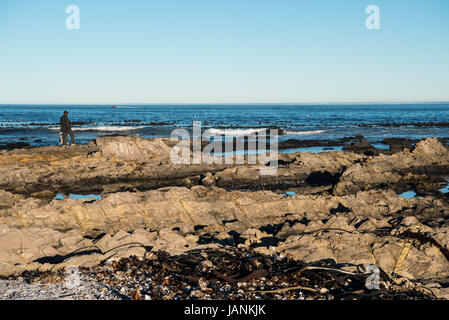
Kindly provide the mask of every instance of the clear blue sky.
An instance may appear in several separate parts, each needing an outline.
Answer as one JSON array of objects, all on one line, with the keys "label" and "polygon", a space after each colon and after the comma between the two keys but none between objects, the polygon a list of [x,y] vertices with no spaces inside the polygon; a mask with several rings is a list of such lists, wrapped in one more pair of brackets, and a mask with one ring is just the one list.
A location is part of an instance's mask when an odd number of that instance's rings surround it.
[{"label": "clear blue sky", "polygon": [[[195,103],[278,102],[449,101],[449,0],[270,0],[191,0],[187,1],[161,0],[96,1],[92,0],[1,0],[0,5],[0,103]],[[380,7],[381,29],[372,31],[365,29],[366,8],[370,3]],[[76,4],[80,9],[80,30],[69,30],[65,28],[66,6]]]}]

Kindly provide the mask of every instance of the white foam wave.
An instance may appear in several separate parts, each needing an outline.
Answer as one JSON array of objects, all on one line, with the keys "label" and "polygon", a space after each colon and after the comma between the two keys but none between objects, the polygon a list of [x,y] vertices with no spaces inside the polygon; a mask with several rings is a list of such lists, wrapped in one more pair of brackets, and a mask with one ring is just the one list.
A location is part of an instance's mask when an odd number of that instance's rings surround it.
[{"label": "white foam wave", "polygon": [[323,133],[328,132],[325,130],[316,130],[312,131],[285,131],[284,134],[289,135],[310,135]]},{"label": "white foam wave", "polygon": [[266,130],[265,128],[259,128],[239,129],[220,129],[210,128],[212,129],[208,129],[208,132],[214,135],[228,135],[232,136],[249,135]]},{"label": "white foam wave", "polygon": [[[101,126],[99,127],[94,127],[76,128],[72,128],[73,131],[97,131],[112,132],[125,131],[129,131],[136,130],[144,128],[144,126],[136,126],[138,127],[132,126]],[[56,130],[54,131],[60,130],[60,127],[51,127],[48,129],[52,130]]]}]

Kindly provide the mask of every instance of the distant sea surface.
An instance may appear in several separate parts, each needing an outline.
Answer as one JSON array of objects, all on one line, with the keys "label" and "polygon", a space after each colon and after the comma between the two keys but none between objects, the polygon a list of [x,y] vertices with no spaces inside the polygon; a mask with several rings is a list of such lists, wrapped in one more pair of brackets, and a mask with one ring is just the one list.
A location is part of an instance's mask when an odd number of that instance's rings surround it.
[{"label": "distant sea surface", "polygon": [[218,134],[224,129],[232,129],[235,135],[244,134],[261,128],[274,127],[283,130],[279,140],[293,139],[310,140],[331,140],[347,137],[362,135],[375,144],[388,137],[409,138],[418,139],[431,136],[442,138],[449,137],[449,102],[440,104],[398,104],[330,105],[282,105],[278,104],[250,105],[120,105],[0,105],[0,144],[19,142],[26,142],[33,146],[58,144],[59,120],[64,110],[69,111],[69,117],[76,136],[77,143],[85,143],[99,136],[114,134],[137,135],[144,137],[167,137],[174,128],[192,128],[192,121],[201,121],[203,129],[215,128]]}]

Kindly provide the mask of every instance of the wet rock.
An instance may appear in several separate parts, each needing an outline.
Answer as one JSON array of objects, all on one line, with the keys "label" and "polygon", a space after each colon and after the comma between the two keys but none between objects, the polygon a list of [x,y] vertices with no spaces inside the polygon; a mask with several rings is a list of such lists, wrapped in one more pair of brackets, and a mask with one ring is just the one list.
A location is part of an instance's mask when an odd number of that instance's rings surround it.
[{"label": "wet rock", "polygon": [[413,149],[413,145],[419,141],[400,138],[387,138],[382,141],[383,144],[386,144],[390,146],[389,149],[390,152],[394,153],[403,151],[405,149],[411,150]]},{"label": "wet rock", "polygon": [[8,143],[5,145],[0,145],[0,150],[10,150],[19,149],[30,148],[30,144],[28,143],[22,142],[18,142],[16,143]]},{"label": "wet rock", "polygon": [[367,156],[372,156],[379,155],[382,151],[378,149],[371,145],[371,143],[366,139],[362,138],[360,139],[359,139],[354,142],[344,146],[343,149],[345,151],[351,151],[357,153],[363,154]]}]

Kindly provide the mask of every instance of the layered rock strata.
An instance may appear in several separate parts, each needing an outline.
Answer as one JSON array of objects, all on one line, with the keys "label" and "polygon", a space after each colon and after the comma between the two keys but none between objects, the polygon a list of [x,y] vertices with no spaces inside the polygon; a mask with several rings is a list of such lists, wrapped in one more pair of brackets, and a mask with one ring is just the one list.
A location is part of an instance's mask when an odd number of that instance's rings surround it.
[{"label": "layered rock strata", "polygon": [[[362,264],[375,264],[387,272],[439,286],[442,298],[448,293],[443,288],[449,275],[449,227],[447,220],[449,213],[449,197],[437,191],[439,176],[449,174],[449,150],[436,139],[424,139],[414,147],[389,155],[372,156],[350,152],[300,153],[279,156],[277,173],[273,176],[261,176],[259,169],[265,164],[251,165],[220,164],[202,165],[172,165],[169,157],[173,143],[165,139],[145,139],[137,137],[104,137],[84,146],[62,147],[47,147],[0,152],[0,275],[17,274],[25,270],[51,270],[73,265],[92,266],[112,258],[125,257],[132,255],[143,256],[151,251],[164,250],[174,255],[194,249],[227,246],[248,246],[267,254],[290,255],[307,262],[333,258],[337,263]],[[55,193],[93,193],[100,193],[103,198],[53,200]],[[419,196],[409,199],[398,196],[398,192],[407,188],[420,189]],[[296,190],[296,195],[285,194],[286,190]]]}]

